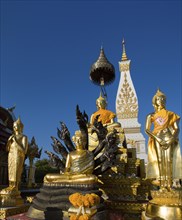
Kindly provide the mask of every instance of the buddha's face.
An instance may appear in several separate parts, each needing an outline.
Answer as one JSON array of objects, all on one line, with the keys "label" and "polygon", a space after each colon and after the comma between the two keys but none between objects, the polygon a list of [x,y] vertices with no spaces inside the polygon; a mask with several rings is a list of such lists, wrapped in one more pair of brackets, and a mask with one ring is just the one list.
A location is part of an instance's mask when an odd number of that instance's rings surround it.
[{"label": "buddha's face", "polygon": [[75,144],[77,149],[83,149],[85,144],[84,138],[80,135],[75,135],[75,137],[74,135],[72,139]]},{"label": "buddha's face", "polygon": [[21,133],[22,132],[22,128],[21,127],[18,123],[14,122],[13,127],[14,132],[17,133]]},{"label": "buddha's face", "polygon": [[165,100],[163,96],[157,96],[155,102],[156,105],[161,107],[165,107]]}]

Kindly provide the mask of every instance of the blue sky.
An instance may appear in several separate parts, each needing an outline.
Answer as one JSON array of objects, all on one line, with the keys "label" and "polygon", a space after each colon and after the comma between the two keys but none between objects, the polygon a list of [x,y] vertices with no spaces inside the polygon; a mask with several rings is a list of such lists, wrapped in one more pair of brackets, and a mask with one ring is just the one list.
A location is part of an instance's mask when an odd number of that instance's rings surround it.
[{"label": "blue sky", "polygon": [[147,1],[28,1],[7,1],[1,1],[1,40],[0,105],[6,108],[16,105],[15,116],[20,116],[24,124],[24,132],[30,140],[34,135],[38,145],[43,147],[43,150],[52,150],[50,136],[57,136],[56,132],[60,121],[65,122],[72,136],[78,128],[75,118],[75,111],[77,103],[81,110],[85,110],[89,117],[96,110],[95,101],[99,95],[99,87],[94,85],[89,79],[90,66],[97,60],[102,44],[108,60],[115,66],[116,79],[111,85],[106,87],[108,98],[108,109],[115,111],[115,102],[120,76],[118,64],[121,58],[122,48],[122,39],[125,38],[127,55],[131,62],[131,76],[138,96],[139,106],[139,122],[142,126],[141,130],[144,135],[144,128],[146,115],[153,111],[152,98],[158,87],[167,95],[167,109],[175,112],[181,116],[182,110],[181,96],[182,92],[182,70],[181,66],[182,60],[182,2],[177,0]]}]

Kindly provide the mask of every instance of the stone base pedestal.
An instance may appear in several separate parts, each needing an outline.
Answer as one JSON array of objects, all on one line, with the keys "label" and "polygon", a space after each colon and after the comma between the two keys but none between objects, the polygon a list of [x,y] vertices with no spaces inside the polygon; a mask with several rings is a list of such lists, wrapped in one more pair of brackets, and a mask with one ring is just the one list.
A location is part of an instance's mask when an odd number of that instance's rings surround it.
[{"label": "stone base pedestal", "polygon": [[[62,219],[62,216],[66,217],[66,214],[71,205],[69,198],[70,195],[76,193],[87,194],[94,193],[96,194],[100,197],[102,193],[99,189],[99,187],[97,183],[91,184],[87,184],[59,183],[44,183],[43,187],[40,189],[40,193],[38,193],[32,202],[32,204],[29,209],[27,215],[29,218],[36,219],[51,219],[58,220]],[[99,212],[104,210],[104,206],[102,203],[102,205],[98,211],[100,211]]]},{"label": "stone base pedestal", "polygon": [[27,212],[28,208],[29,208],[30,204],[23,204],[25,205],[21,205],[16,207],[8,207],[0,208],[0,219],[5,219],[9,216],[17,215],[18,214]]},{"label": "stone base pedestal", "polygon": [[6,217],[22,213],[27,211],[30,205],[29,204],[25,204],[23,199],[22,198],[20,194],[20,191],[16,189],[11,189],[9,186],[8,188],[2,189],[0,192],[0,219],[6,219]]},{"label": "stone base pedestal", "polygon": [[2,208],[9,207],[14,207],[19,206],[24,204],[24,202],[20,195],[13,195],[15,196],[11,195],[0,195],[0,207],[4,207]]},{"label": "stone base pedestal", "polygon": [[45,210],[41,210],[35,207],[31,206],[30,206],[29,210],[28,208],[27,216],[32,219],[37,219],[41,220],[48,219],[60,220],[63,219],[63,215],[65,217],[68,217],[68,215],[65,211],[65,214],[61,209],[55,208],[48,208]]}]

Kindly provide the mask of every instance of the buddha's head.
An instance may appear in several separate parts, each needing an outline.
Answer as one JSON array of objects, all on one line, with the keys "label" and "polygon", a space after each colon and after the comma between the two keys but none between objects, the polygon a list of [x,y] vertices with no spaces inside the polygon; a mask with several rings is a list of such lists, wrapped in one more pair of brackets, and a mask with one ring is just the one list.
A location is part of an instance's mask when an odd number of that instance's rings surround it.
[{"label": "buddha's head", "polygon": [[72,139],[76,146],[76,149],[85,149],[86,142],[86,138],[84,134],[79,130],[74,132],[76,133],[75,134],[72,138]]},{"label": "buddha's head", "polygon": [[13,129],[15,133],[22,133],[23,131],[23,127],[24,127],[22,122],[21,121],[19,117],[13,124]]},{"label": "buddha's head", "polygon": [[152,103],[155,109],[158,108],[162,108],[160,109],[165,108],[166,102],[166,97],[164,93],[163,93],[158,89],[152,100]]},{"label": "buddha's head", "polygon": [[106,109],[107,105],[107,102],[105,98],[104,99],[100,93],[100,95],[99,97],[96,101],[96,105],[98,110],[101,109]]}]

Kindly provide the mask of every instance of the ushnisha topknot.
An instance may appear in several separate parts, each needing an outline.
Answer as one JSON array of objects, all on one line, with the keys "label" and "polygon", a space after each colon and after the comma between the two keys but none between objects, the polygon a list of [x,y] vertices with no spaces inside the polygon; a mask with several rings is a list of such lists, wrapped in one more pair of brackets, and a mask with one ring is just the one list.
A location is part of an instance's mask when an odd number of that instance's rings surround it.
[{"label": "ushnisha topknot", "polygon": [[166,95],[162,92],[161,91],[159,88],[156,93],[153,97],[152,102],[154,106],[156,99],[156,98],[160,96],[163,97],[165,104],[166,102]]},{"label": "ushnisha topknot", "polygon": [[105,108],[106,106],[107,108],[107,102],[105,98],[103,97],[102,96],[101,92],[99,97],[96,101],[96,105],[98,105],[99,102],[101,106]]},{"label": "ushnisha topknot", "polygon": [[24,127],[24,126],[19,116],[18,119],[13,123],[15,124],[19,125],[17,126],[21,128],[22,131]]}]

